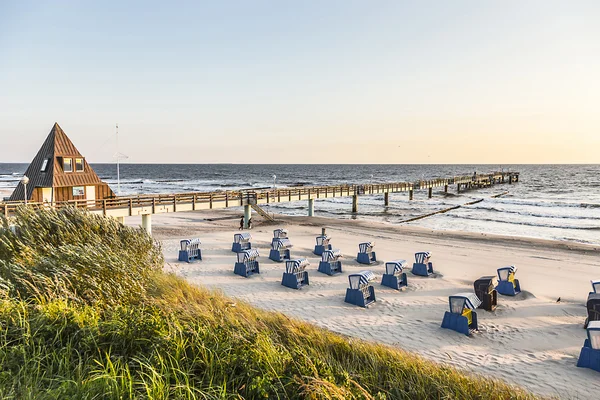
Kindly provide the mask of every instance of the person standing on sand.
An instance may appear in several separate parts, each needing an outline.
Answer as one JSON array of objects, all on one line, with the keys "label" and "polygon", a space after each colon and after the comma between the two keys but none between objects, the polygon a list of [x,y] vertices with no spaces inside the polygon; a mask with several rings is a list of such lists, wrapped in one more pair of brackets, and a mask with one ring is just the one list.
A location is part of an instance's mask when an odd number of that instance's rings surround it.
[{"label": "person standing on sand", "polygon": [[242,216],[240,220],[240,225],[239,230],[243,230],[244,226],[244,216]]},{"label": "person standing on sand", "polygon": [[252,229],[252,220],[251,217],[248,221],[248,229]]}]

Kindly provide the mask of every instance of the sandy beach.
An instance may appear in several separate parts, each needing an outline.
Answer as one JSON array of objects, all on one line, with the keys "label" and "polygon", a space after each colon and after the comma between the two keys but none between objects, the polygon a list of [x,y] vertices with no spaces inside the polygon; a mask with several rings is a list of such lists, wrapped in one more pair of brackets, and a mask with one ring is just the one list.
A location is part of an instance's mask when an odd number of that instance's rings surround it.
[{"label": "sandy beach", "polygon": [[[229,211],[157,215],[153,217],[153,236],[162,243],[166,268],[196,284],[222,290],[226,294],[264,309],[278,311],[345,335],[384,343],[417,353],[429,359],[520,385],[538,394],[581,399],[597,398],[587,390],[600,378],[597,372],[575,367],[585,336],[583,325],[586,314],[584,303],[590,288],[590,279],[600,277],[600,255],[598,247],[569,243],[465,233],[436,231],[357,220],[339,220],[314,217],[280,217],[277,224],[265,224],[256,216],[252,244],[260,250],[261,274],[246,279],[233,274],[235,254],[230,251],[233,235],[237,230],[239,213]],[[517,273],[523,292],[515,297],[500,296],[496,312],[478,311],[480,331],[468,337],[440,327],[444,313],[448,308],[448,295],[473,290],[473,281],[482,276],[495,274],[497,268],[513,264],[519,268]],[[292,258],[308,258],[312,264],[308,267],[311,285],[300,290],[287,289],[280,284],[285,264],[272,262],[268,257],[273,228],[287,228],[293,245]],[[402,293],[379,285],[385,260],[406,259],[412,267],[414,252],[430,250],[437,275],[429,278],[417,277],[408,272],[408,288]],[[374,283],[378,302],[365,309],[343,302],[350,272],[371,269],[378,277]],[[318,234],[325,226],[334,246],[343,252],[345,273],[332,277],[317,272],[319,257],[312,252]],[[190,264],[177,262],[179,239],[197,237],[202,241],[203,261]],[[360,265],[354,260],[361,241],[375,241],[378,263],[370,266]],[[127,225],[139,225],[139,218],[126,218]]]}]

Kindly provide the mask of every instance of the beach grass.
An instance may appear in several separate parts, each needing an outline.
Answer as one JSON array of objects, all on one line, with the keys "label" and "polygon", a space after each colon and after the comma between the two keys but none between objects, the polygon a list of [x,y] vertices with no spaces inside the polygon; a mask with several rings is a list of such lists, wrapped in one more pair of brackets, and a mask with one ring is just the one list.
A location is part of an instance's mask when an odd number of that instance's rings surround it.
[{"label": "beach grass", "polygon": [[0,397],[11,399],[120,399],[125,398],[178,399],[300,398],[321,399],[533,399],[532,394],[499,381],[467,374],[398,349],[345,337],[277,313],[263,311],[214,291],[190,285],[181,278],[161,272],[163,261],[159,246],[142,231],[121,225],[117,221],[70,209],[33,211],[20,208],[13,220],[2,219],[0,228]]}]

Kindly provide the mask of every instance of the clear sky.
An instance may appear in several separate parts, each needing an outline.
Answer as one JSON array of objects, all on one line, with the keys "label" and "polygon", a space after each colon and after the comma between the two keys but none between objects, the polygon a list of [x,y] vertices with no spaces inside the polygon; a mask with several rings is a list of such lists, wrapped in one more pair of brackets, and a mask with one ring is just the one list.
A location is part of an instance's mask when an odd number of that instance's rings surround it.
[{"label": "clear sky", "polygon": [[0,162],[30,162],[56,120],[90,162],[110,162],[115,151],[114,124],[120,123],[120,151],[130,156],[129,162],[211,163],[215,162],[272,163],[600,163],[600,1],[382,1],[188,1],[72,1],[0,0]]}]

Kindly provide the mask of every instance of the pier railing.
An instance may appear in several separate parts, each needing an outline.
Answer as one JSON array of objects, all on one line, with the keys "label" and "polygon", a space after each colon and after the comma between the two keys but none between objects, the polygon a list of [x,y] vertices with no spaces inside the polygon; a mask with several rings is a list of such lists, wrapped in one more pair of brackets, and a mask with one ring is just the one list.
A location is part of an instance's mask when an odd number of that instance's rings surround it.
[{"label": "pier railing", "polygon": [[[83,208],[107,215],[113,210],[127,210],[124,214],[137,215],[133,209],[142,209],[146,212],[156,213],[158,209],[170,212],[183,211],[241,206],[249,204],[266,204],[286,201],[387,193],[411,192],[415,190],[449,186],[450,185],[472,185],[476,187],[482,187],[506,181],[518,181],[519,172],[495,172],[490,174],[477,174],[418,181],[414,182],[379,183],[326,186],[302,186],[253,190],[253,189],[207,192],[193,192],[170,194],[151,194],[110,198],[99,200],[75,200],[51,203],[35,203],[29,202],[28,206],[35,208],[63,208],[68,207]],[[0,213],[10,215],[24,202],[0,202]]]}]

